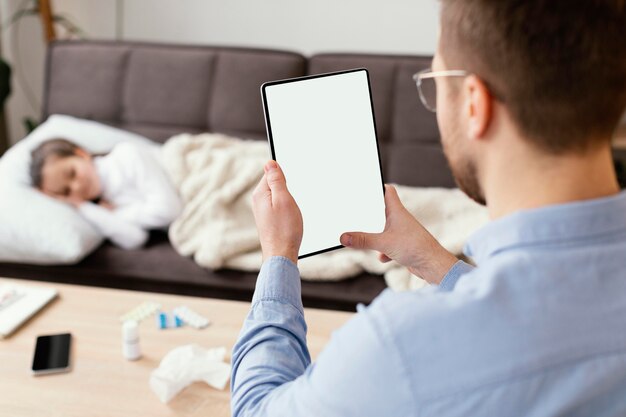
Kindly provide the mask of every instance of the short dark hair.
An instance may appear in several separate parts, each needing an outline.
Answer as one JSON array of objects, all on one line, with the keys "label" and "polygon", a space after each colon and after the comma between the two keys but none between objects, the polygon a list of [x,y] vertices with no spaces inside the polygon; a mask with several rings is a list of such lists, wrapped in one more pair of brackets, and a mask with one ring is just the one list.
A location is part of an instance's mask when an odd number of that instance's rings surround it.
[{"label": "short dark hair", "polygon": [[54,138],[46,141],[42,143],[31,152],[31,156],[30,175],[33,186],[37,188],[41,188],[43,179],[42,173],[45,163],[52,158],[64,158],[76,155],[76,151],[80,149],[77,145],[67,139],[59,138]]},{"label": "short dark hair", "polygon": [[580,151],[605,143],[613,134],[626,107],[626,0],[587,0],[576,2],[569,0],[442,0],[441,56],[450,68],[470,71],[485,81],[495,97],[501,97],[521,133],[531,142],[552,153]]}]

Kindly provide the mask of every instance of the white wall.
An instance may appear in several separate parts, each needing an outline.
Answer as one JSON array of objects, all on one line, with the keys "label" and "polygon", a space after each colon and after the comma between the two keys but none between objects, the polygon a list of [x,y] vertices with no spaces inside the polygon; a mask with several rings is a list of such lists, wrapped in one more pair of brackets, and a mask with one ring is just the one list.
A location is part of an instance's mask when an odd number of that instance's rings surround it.
[{"label": "white wall", "polygon": [[[93,39],[114,39],[120,34],[121,39],[183,43],[248,46],[291,50],[308,55],[318,52],[343,51],[382,53],[432,54],[435,48],[438,26],[438,4],[436,0],[391,0],[385,3],[375,0],[318,0],[312,1],[290,0],[52,0],[54,12],[69,15]],[[11,143],[26,135],[21,121],[26,115],[38,119],[40,115],[45,49],[39,17],[27,17],[20,24],[2,32],[2,55],[12,64],[14,71],[13,92],[6,108]],[[0,0],[0,16],[4,23],[21,2],[17,0]],[[28,100],[24,87],[17,81],[18,71],[32,92],[32,100]],[[14,46],[16,37],[19,43],[19,66]]]},{"label": "white wall", "polygon": [[[23,126],[24,117],[30,117],[38,121],[41,113],[45,51],[41,22],[38,16],[28,16],[1,32],[2,48],[2,56],[11,64],[13,73],[12,92],[5,108],[9,133],[10,143],[14,143],[25,135],[26,131]],[[115,0],[53,0],[54,12],[66,15],[87,32],[91,37],[112,39],[115,33]],[[3,25],[24,2],[15,0],[0,0],[0,17]]]},{"label": "white wall", "polygon": [[208,43],[232,45],[246,45],[294,50],[306,54],[325,51],[353,51],[414,54],[419,53],[432,54],[435,47],[438,24],[438,4],[436,0],[392,0],[384,3],[378,0],[317,0],[313,1],[291,0],[220,0],[126,0],[124,36],[130,39],[155,40],[175,40],[190,43]]}]

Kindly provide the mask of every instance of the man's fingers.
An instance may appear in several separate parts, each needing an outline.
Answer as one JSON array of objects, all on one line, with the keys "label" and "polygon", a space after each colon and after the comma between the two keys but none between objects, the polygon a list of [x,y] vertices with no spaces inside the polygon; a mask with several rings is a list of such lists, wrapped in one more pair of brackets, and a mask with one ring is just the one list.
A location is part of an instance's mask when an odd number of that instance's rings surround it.
[{"label": "man's fingers", "polygon": [[380,245],[380,234],[378,233],[348,232],[350,233],[345,233],[340,236],[340,241],[342,245],[353,248],[358,249],[377,249]]}]

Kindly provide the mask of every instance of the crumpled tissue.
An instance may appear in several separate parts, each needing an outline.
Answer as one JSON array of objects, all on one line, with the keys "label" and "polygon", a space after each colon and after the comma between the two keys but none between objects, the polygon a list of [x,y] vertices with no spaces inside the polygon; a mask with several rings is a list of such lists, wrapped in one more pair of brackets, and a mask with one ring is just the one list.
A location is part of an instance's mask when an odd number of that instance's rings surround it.
[{"label": "crumpled tissue", "polygon": [[224,389],[230,377],[230,364],[224,362],[226,351],[225,347],[205,349],[196,344],[191,344],[176,348],[167,353],[160,363],[159,367],[151,373],[149,383],[151,388],[163,403],[167,403],[185,387],[196,381],[204,381],[211,386],[217,389]]}]

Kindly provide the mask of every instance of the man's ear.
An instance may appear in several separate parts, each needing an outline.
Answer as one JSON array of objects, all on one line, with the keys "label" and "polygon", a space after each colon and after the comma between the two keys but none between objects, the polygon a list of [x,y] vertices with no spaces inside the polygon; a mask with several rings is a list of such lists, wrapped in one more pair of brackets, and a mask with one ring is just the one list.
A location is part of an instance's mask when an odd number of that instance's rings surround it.
[{"label": "man's ear", "polygon": [[486,132],[492,120],[493,98],[486,85],[481,79],[474,75],[469,75],[464,82],[464,86],[466,101],[466,112],[468,120],[468,136],[472,139],[480,139],[484,138]]}]

